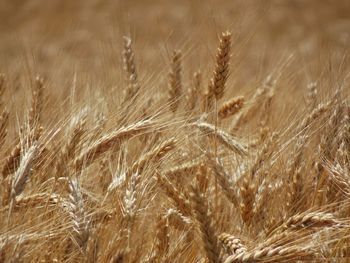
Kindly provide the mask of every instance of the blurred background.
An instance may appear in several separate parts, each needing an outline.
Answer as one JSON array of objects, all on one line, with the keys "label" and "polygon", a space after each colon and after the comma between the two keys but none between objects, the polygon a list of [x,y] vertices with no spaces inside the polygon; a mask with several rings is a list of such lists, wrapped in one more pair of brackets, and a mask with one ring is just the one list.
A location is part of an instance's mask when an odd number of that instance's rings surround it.
[{"label": "blurred background", "polygon": [[122,35],[129,35],[133,39],[137,63],[141,78],[145,82],[158,82],[167,68],[169,55],[173,49],[181,49],[185,55],[184,62],[188,70],[184,71],[185,78],[193,74],[194,70],[210,71],[218,41],[218,35],[223,31],[229,29],[233,34],[233,39],[232,80],[237,86],[247,85],[249,81],[261,79],[288,60],[293,55],[293,75],[287,81],[301,81],[298,72],[302,72],[303,85],[319,77],[324,70],[332,70],[342,75],[342,64],[347,55],[350,37],[350,0],[274,0],[270,1],[254,0],[233,0],[229,1],[217,0],[206,1],[198,0],[182,0],[170,1],[152,0],[128,1],[108,0],[104,1],[92,0],[29,0],[1,0],[0,5],[0,72],[4,72],[13,80],[19,82],[24,75],[29,76],[39,73],[49,79],[52,85],[59,87],[66,87],[78,72],[84,83],[92,82],[97,83],[102,82],[101,88],[118,83],[122,77],[121,53]]}]

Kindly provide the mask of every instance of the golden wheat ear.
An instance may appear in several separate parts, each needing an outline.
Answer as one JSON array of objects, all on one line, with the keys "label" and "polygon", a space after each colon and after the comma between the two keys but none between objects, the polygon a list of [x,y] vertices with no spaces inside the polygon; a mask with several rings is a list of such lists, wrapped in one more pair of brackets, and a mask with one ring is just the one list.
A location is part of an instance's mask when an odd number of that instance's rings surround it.
[{"label": "golden wheat ear", "polygon": [[223,97],[227,80],[229,75],[229,65],[231,45],[231,33],[228,31],[222,33],[220,37],[220,41],[216,56],[216,61],[215,68],[213,72],[213,76],[209,83],[208,89],[205,94],[206,106],[206,110],[208,111],[212,109],[213,99],[219,100]]},{"label": "golden wheat ear", "polygon": [[181,67],[182,55],[181,51],[177,50],[175,50],[172,55],[169,76],[169,83],[168,87],[169,101],[171,111],[174,113],[176,112],[179,106],[180,102],[180,98],[182,94],[182,79],[181,72],[182,68]]},{"label": "golden wheat ear", "polygon": [[127,85],[126,89],[124,91],[124,102],[128,102],[129,101],[136,95],[140,88],[140,85],[138,80],[138,76],[136,68],[135,57],[134,52],[132,46],[132,41],[130,37],[123,36],[123,60],[125,75],[126,75]]},{"label": "golden wheat ear", "polygon": [[111,149],[111,148],[116,146],[120,146],[121,142],[126,140],[145,131],[151,127],[152,125],[151,121],[147,120],[143,120],[125,127],[123,127],[109,134],[103,136],[97,140],[89,147],[78,156],[75,160],[75,167],[78,171],[85,167],[89,166],[96,160],[104,153]]},{"label": "golden wheat ear", "polygon": [[202,72],[198,71],[193,74],[193,84],[189,86],[187,92],[186,96],[186,100],[187,108],[190,114],[195,109],[197,104],[199,100],[198,98],[201,93],[201,73]]},{"label": "golden wheat ear", "polygon": [[195,185],[191,190],[191,197],[192,207],[194,212],[194,216],[198,225],[199,233],[201,237],[202,241],[203,249],[209,262],[218,263],[220,262],[220,250],[217,236],[216,236],[211,217],[208,213],[208,206],[206,201],[203,195]]},{"label": "golden wheat ear", "polygon": [[244,104],[244,97],[240,96],[241,97],[236,97],[226,102],[219,108],[218,112],[218,116],[220,119],[224,119],[234,115],[235,114],[239,112],[242,108]]},{"label": "golden wheat ear", "polygon": [[44,80],[42,77],[38,76],[35,79],[35,81],[34,85],[32,89],[32,95],[31,108],[30,108],[28,120],[29,126],[32,130],[35,126],[39,125],[42,118],[42,113],[44,101],[43,100],[43,96]]}]

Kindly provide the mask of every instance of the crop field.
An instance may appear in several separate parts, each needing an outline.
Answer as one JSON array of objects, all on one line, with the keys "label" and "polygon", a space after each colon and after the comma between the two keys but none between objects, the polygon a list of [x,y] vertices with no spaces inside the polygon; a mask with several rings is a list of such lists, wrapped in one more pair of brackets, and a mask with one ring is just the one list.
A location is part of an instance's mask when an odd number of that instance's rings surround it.
[{"label": "crop field", "polygon": [[350,1],[346,0],[231,0],[129,0],[0,0],[0,263],[53,262],[121,263],[138,262],[160,263],[321,262],[350,262]]}]

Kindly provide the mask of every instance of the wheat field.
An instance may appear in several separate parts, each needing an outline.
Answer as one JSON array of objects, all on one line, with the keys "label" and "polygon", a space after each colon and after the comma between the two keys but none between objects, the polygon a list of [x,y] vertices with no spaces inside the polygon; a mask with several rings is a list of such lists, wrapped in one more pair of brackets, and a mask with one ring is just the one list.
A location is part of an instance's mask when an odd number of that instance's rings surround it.
[{"label": "wheat field", "polygon": [[287,0],[283,1],[235,0],[121,1],[71,0],[1,0],[0,8],[0,262],[198,262],[202,263],[277,262],[350,262],[350,91],[349,84],[350,2],[346,0]]}]

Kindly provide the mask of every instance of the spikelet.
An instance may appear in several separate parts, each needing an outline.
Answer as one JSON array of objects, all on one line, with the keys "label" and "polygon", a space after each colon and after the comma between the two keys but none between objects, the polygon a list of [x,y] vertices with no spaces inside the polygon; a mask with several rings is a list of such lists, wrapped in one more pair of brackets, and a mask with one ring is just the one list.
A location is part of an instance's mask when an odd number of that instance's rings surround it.
[{"label": "spikelet", "polygon": [[99,171],[99,183],[104,193],[107,190],[112,181],[112,175],[110,171],[109,166],[108,158],[103,158],[99,163],[100,168]]},{"label": "spikelet", "polygon": [[[268,208],[267,203],[268,203],[271,196],[274,196],[279,188],[275,187],[273,187],[264,180],[258,187],[257,190],[255,198],[254,208],[253,209],[254,223],[258,224],[261,223],[266,224],[265,219],[267,216]],[[263,176],[266,178],[269,176],[269,172],[267,170]]]},{"label": "spikelet", "polygon": [[125,91],[124,98],[124,102],[126,102],[130,100],[136,95],[140,88],[139,81],[138,83],[138,78],[135,61],[134,54],[132,46],[132,42],[131,38],[124,36],[123,39],[123,54],[122,52],[123,58],[124,70],[126,74],[127,78],[127,87]]},{"label": "spikelet", "polygon": [[126,187],[124,196],[123,201],[123,217],[125,224],[126,222],[127,240],[127,251],[130,251],[131,249],[132,244],[131,243],[133,233],[134,235],[133,228],[134,224],[137,213],[137,194],[138,192],[136,188],[137,188],[139,181],[140,174],[135,173],[133,174],[132,174],[127,187]]},{"label": "spikelet", "polygon": [[40,123],[42,113],[43,101],[43,90],[44,80],[42,77],[38,76],[39,77],[36,77],[34,86],[32,90],[32,98],[31,107],[29,113],[29,119],[28,117],[29,127],[33,130],[35,126]]},{"label": "spikelet", "polygon": [[5,163],[2,170],[2,174],[3,178],[6,178],[9,174],[13,173],[16,168],[18,167],[20,155],[21,153],[21,145],[19,144],[17,144],[13,149],[8,157],[6,158]]},{"label": "spikelet", "polygon": [[228,254],[233,255],[237,255],[243,253],[244,253],[248,250],[247,249],[242,243],[240,239],[232,235],[225,233],[221,233],[218,238],[220,242],[227,252]]},{"label": "spikelet", "polygon": [[198,71],[193,74],[193,83],[188,89],[187,96],[186,94],[187,107],[189,111],[190,112],[195,109],[196,106],[198,101],[198,97],[201,91],[201,73],[202,72]]},{"label": "spikelet", "polygon": [[10,203],[9,211],[8,216],[8,221],[9,223],[11,213],[15,202],[15,198],[23,192],[25,188],[28,179],[31,173],[31,169],[35,156],[37,152],[37,148],[36,144],[32,145],[26,152],[21,159],[19,166],[13,178],[11,184],[9,180],[7,185],[11,189],[6,189],[3,193],[3,199],[2,201],[4,205]]},{"label": "spikelet", "polygon": [[182,178],[189,174],[193,174],[198,167],[201,166],[201,160],[196,160],[196,159],[185,163],[174,166],[163,172],[165,176],[166,177],[172,180],[179,181],[181,181]]},{"label": "spikelet", "polygon": [[36,193],[38,194],[34,194],[27,196],[20,195],[15,198],[15,207],[14,205],[13,209],[25,208],[28,209],[29,207],[44,206],[47,201],[51,205],[56,205],[60,202],[62,198],[59,195],[55,194],[50,195],[47,193]]},{"label": "spikelet", "polygon": [[280,262],[284,259],[291,258],[294,260],[306,260],[312,258],[312,252],[308,247],[294,246],[289,246],[285,247],[281,246],[270,246],[263,248],[241,253],[237,255],[233,255],[227,258],[223,263],[231,263],[235,262],[240,263],[247,262],[255,262],[259,261],[268,262]]},{"label": "spikelet", "polygon": [[200,192],[204,193],[207,192],[207,191],[209,187],[209,179],[207,166],[203,163],[201,163],[198,167],[195,172],[196,181]]},{"label": "spikelet", "polygon": [[250,226],[251,223],[254,215],[254,208],[253,210],[257,186],[251,181],[249,181],[246,177],[243,179],[243,183],[240,189],[240,193],[242,200],[240,207],[241,216],[243,221],[246,225]]},{"label": "spikelet", "polygon": [[287,165],[287,176],[290,180],[290,184],[288,186],[288,195],[289,201],[287,204],[288,208],[290,209],[292,213],[295,213],[297,208],[297,203],[300,202],[302,195],[302,191],[304,182],[302,181],[301,174],[301,170],[303,162],[302,159],[303,155],[303,151],[305,147],[307,137],[301,136],[296,143],[295,150],[292,158],[288,160]]},{"label": "spikelet", "polygon": [[254,215],[254,211],[259,211],[256,209],[254,209],[256,197],[258,186],[254,180],[258,177],[258,175],[262,173],[262,168],[265,162],[268,162],[271,156],[271,152],[272,146],[276,145],[277,133],[273,133],[269,139],[262,145],[261,150],[257,154],[254,161],[249,170],[243,174],[243,181],[240,190],[242,201],[240,205],[241,211],[241,215],[244,222],[249,226],[252,222],[253,217]]},{"label": "spikelet", "polygon": [[167,212],[167,214],[166,214],[169,225],[170,225],[176,229],[181,230],[187,229],[187,228],[191,227],[192,223],[191,219],[190,218],[183,215],[179,210],[170,208]]},{"label": "spikelet", "polygon": [[206,103],[206,110],[210,110],[212,106],[212,102],[214,98],[217,100],[221,99],[223,96],[225,87],[229,74],[229,62],[230,58],[231,38],[231,33],[227,31],[222,33],[220,39],[219,47],[217,51],[216,58],[216,63],[212,78],[211,79],[209,84],[208,89],[205,95]]},{"label": "spikelet", "polygon": [[250,179],[254,179],[253,178],[259,171],[267,160],[271,157],[272,153],[273,145],[274,147],[277,143],[277,140],[278,136],[277,132],[274,132],[268,140],[263,144],[261,149],[258,153],[249,171],[249,173]]},{"label": "spikelet", "polygon": [[161,259],[168,253],[169,247],[169,224],[166,216],[164,215],[159,215],[156,226],[156,249],[155,254],[154,256],[157,262],[161,262]]},{"label": "spikelet", "polygon": [[307,102],[309,109],[314,109],[316,107],[317,103],[317,82],[312,82],[307,85]]},{"label": "spikelet", "polygon": [[8,112],[4,110],[0,116],[0,150],[3,145],[4,145],[5,139],[7,135],[7,127],[9,118],[9,114]]},{"label": "spikelet", "polygon": [[243,106],[244,102],[244,97],[240,96],[241,97],[236,97],[226,102],[222,105],[218,111],[218,116],[220,119],[224,119],[229,117],[235,114],[241,110]]},{"label": "spikelet", "polygon": [[207,203],[203,196],[196,187],[193,187],[191,194],[192,204],[196,221],[198,222],[199,229],[203,245],[203,249],[205,253],[209,263],[220,263],[218,240],[216,235],[212,224],[210,215],[208,215],[208,208]]},{"label": "spikelet", "polygon": [[69,199],[71,208],[70,210],[70,214],[72,221],[72,230],[73,236],[78,245],[85,250],[88,238],[89,238],[88,221],[85,210],[83,197],[81,191],[80,184],[76,178],[69,179]]},{"label": "spikelet", "polygon": [[128,222],[128,224],[131,223],[136,215],[136,189],[138,182],[138,176],[140,176],[136,173],[133,173],[129,181],[128,187],[125,190],[125,195],[123,200],[124,202],[124,206],[123,210],[124,218],[126,218]]},{"label": "spikelet", "polygon": [[[234,131],[238,129],[251,120],[260,112],[261,114],[266,110],[270,108],[271,101],[274,95],[274,91],[277,81],[278,77],[273,77],[272,75],[268,75],[262,84],[256,90],[253,96],[247,103],[248,107],[244,110],[242,110],[236,115],[234,120],[231,125],[230,130]],[[264,113],[265,115],[261,115],[265,118],[269,117],[269,113]]]},{"label": "spikelet", "polygon": [[298,214],[291,217],[285,222],[284,227],[285,228],[299,229],[310,228],[319,228],[330,227],[341,226],[341,225],[340,221],[336,219],[332,213],[316,212],[303,212],[305,213]]},{"label": "spikelet", "polygon": [[171,65],[171,69],[169,73],[169,86],[168,90],[169,98],[169,102],[171,111],[175,113],[177,111],[180,101],[180,97],[182,94],[182,89],[181,68],[181,64],[182,56],[181,51],[175,50],[172,55]]},{"label": "spikelet", "polygon": [[209,159],[209,164],[214,173],[214,174],[217,179],[219,184],[228,200],[238,209],[239,205],[237,194],[234,187],[229,183],[228,177],[224,168],[221,163],[210,158]]},{"label": "spikelet", "polygon": [[331,101],[328,102],[323,104],[319,104],[307,117],[306,116],[299,126],[301,130],[303,130],[309,127],[309,125],[323,114],[328,111],[331,107]]},{"label": "spikelet", "polygon": [[339,146],[336,151],[336,158],[340,164],[341,164],[346,167],[346,163],[350,160],[350,143],[348,138],[350,137],[350,108],[346,109],[345,110],[344,115],[342,121],[341,120],[340,130],[337,136],[336,141],[337,141]]},{"label": "spikelet", "polygon": [[2,108],[3,104],[3,96],[5,89],[5,83],[6,79],[5,74],[1,73],[0,74],[0,108]]},{"label": "spikelet", "polygon": [[16,171],[12,185],[11,198],[13,199],[17,196],[23,192],[25,186],[29,176],[31,172],[31,167],[37,151],[37,147],[34,143],[34,145],[30,147],[26,153],[23,156],[20,163],[18,170]]}]

